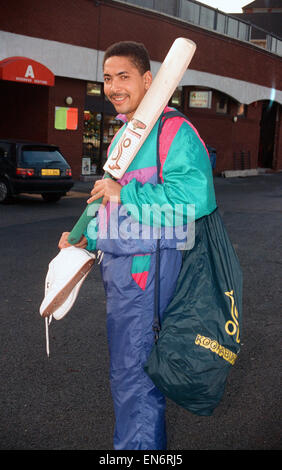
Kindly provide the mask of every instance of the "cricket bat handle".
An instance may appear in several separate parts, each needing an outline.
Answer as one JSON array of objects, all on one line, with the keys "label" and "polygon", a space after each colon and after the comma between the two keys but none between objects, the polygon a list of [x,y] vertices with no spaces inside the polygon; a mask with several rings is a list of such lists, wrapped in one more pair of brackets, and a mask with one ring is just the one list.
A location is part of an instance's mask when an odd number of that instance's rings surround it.
[{"label": "cricket bat handle", "polygon": [[[96,215],[101,205],[103,198],[100,198],[88,204],[86,208],[69,234],[68,238],[68,242],[72,245],[78,244],[86,230],[89,223]],[[102,178],[111,178],[111,176],[106,172]]]},{"label": "cricket bat handle", "polygon": [[79,243],[89,223],[97,213],[102,202],[102,198],[96,200],[91,203],[89,203],[84,211],[71,231],[68,236],[68,242],[72,245]]}]

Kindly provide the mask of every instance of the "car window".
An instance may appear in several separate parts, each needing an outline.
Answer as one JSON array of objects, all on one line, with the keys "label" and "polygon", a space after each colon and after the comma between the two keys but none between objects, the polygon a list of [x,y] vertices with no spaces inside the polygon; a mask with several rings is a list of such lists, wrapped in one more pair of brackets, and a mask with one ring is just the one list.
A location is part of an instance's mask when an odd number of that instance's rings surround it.
[{"label": "car window", "polygon": [[36,147],[24,146],[22,149],[21,159],[23,163],[34,164],[39,163],[43,163],[58,162],[67,164],[61,153],[57,149],[42,147]]}]

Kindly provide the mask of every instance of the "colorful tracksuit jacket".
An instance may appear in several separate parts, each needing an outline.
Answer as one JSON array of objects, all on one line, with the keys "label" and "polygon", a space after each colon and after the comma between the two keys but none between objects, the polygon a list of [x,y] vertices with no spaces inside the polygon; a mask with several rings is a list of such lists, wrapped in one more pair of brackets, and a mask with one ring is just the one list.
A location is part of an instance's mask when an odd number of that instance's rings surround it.
[{"label": "colorful tracksuit jacket", "polygon": [[[146,374],[143,367],[150,353],[154,340],[152,327],[154,314],[155,274],[157,237],[160,237],[160,283],[159,288],[160,318],[173,295],[182,260],[181,248],[189,230],[191,218],[197,219],[211,213],[216,207],[211,166],[205,145],[193,125],[181,116],[166,120],[159,139],[160,179],[157,174],[157,147],[158,121],[126,172],[119,182],[122,186],[121,195],[122,204],[108,204],[106,208],[101,209],[97,217],[91,221],[85,234],[89,251],[100,250],[104,253],[101,268],[107,301],[107,326],[110,357],[110,380],[116,420],[114,438],[114,448],[122,450],[166,450],[165,411],[165,399]],[[113,140],[109,150],[111,152],[126,128],[126,122]],[[165,113],[171,109],[166,107]]]}]

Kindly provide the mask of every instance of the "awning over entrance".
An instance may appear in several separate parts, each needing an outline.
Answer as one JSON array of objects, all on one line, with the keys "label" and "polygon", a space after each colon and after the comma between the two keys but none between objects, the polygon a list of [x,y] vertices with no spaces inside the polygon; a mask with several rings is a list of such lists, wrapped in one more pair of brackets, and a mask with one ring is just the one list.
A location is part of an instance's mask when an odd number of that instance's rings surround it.
[{"label": "awning over entrance", "polygon": [[50,86],[54,86],[54,74],[47,67],[40,63],[31,59],[24,57],[10,57],[0,61],[0,79],[5,80],[41,85]]}]

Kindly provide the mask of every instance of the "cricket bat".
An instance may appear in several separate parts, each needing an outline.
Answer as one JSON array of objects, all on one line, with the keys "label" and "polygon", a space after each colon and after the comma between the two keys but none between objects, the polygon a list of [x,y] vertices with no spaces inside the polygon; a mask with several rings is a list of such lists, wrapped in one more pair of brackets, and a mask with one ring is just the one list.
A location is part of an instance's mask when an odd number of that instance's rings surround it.
[{"label": "cricket bat", "polygon": [[[188,39],[179,37],[175,40],[148,90],[140,103],[120,140],[113,150],[106,163],[103,168],[107,176],[109,176],[117,180],[122,177],[151,131],[174,92],[182,78],[194,55],[196,48],[196,44],[192,41]],[[101,199],[95,201],[87,207],[76,224],[73,228],[68,237],[68,242],[73,245],[79,242],[90,221],[96,213],[101,203]]]}]

